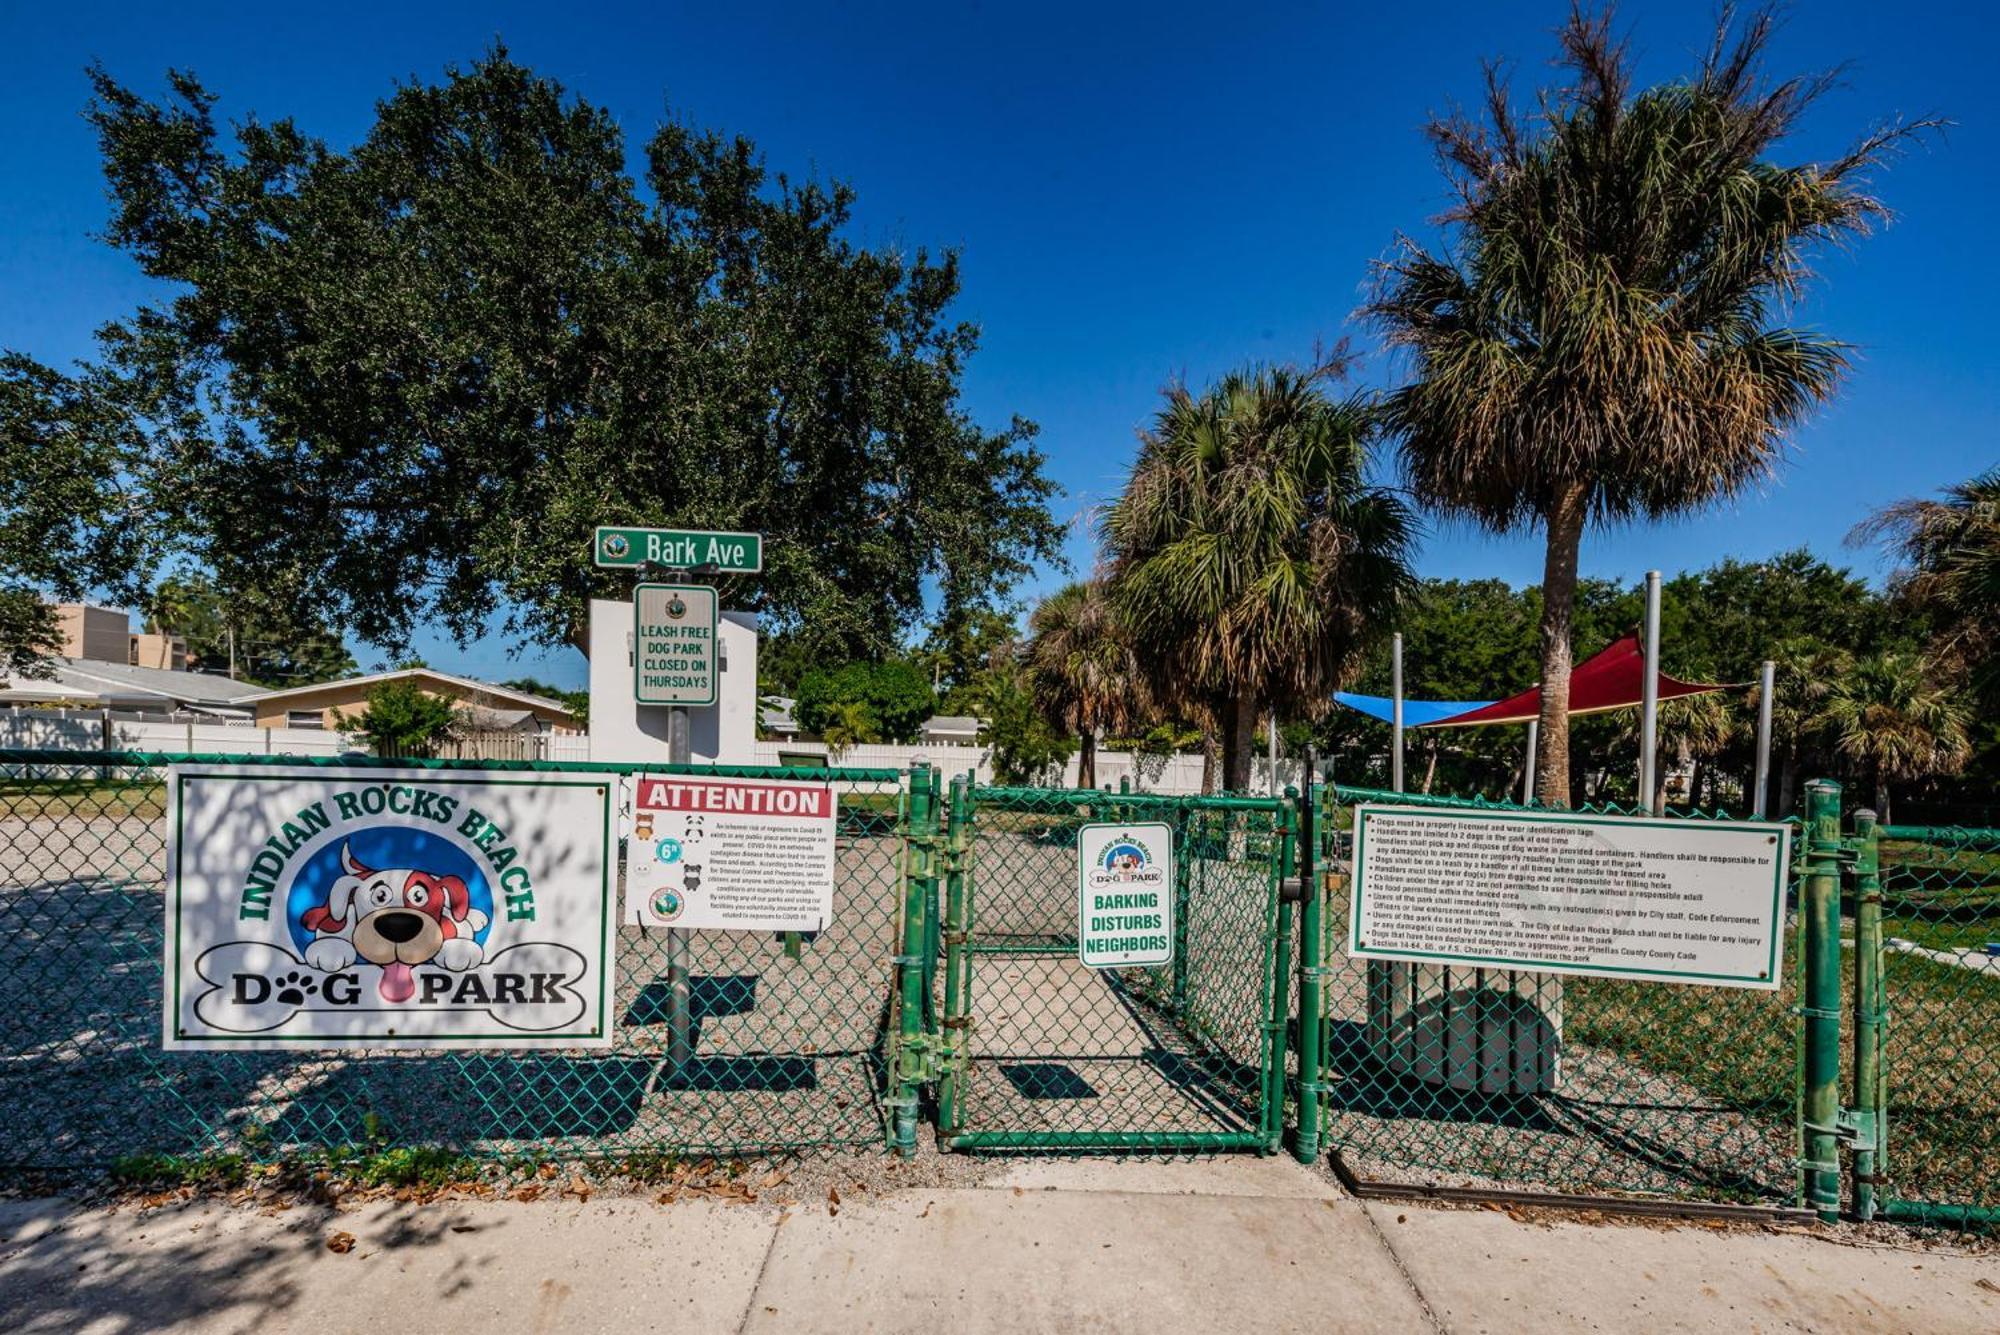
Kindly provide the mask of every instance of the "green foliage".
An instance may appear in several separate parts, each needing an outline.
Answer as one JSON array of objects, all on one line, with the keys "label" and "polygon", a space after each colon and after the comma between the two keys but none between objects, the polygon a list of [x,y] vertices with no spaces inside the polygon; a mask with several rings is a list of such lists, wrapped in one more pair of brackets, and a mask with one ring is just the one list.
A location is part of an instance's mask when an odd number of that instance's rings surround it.
[{"label": "green foliage", "polygon": [[1011,655],[996,662],[984,678],[979,700],[980,715],[985,721],[985,735],[997,781],[1003,784],[1059,784],[1068,758],[1077,748],[1076,736],[1051,726],[1039,702],[1032,672]]},{"label": "green foliage", "polygon": [[1533,120],[1520,114],[1491,72],[1486,125],[1454,113],[1429,127],[1458,203],[1442,248],[1407,239],[1387,266],[1371,310],[1389,342],[1412,356],[1415,376],[1384,405],[1411,490],[1433,510],[1499,531],[1541,529],[1548,547],[1538,677],[1544,684],[1539,782],[1546,801],[1571,801],[1567,700],[1578,551],[1585,526],[1696,511],[1767,476],[1779,460],[1784,434],[1834,393],[1848,361],[1842,343],[1778,322],[1802,288],[1814,248],[1863,233],[1886,209],[1862,187],[1864,175],[1916,126],[1873,132],[1832,162],[1780,165],[1767,156],[1832,83],[1802,78],[1771,87],[1760,69],[1773,27],[1769,12],[1753,12],[1736,31],[1726,10],[1704,59],[1690,77],[1634,93],[1631,50],[1612,34],[1610,13],[1575,9],[1560,33],[1563,81],[1543,93]]},{"label": "green foliage", "polygon": [[351,721],[344,716],[338,721],[342,731],[353,732],[379,756],[423,758],[433,756],[439,746],[459,731],[460,719],[451,699],[429,693],[411,679],[396,679],[380,683],[368,692],[366,708]]},{"label": "green foliage", "polygon": [[914,659],[918,666],[931,674],[939,692],[938,713],[975,716],[979,710],[976,702],[986,673],[990,671],[997,655],[1011,651],[1019,637],[1015,615],[988,607],[973,607],[940,621]]},{"label": "green foliage", "polygon": [[191,1187],[209,1189],[235,1189],[248,1180],[249,1166],[244,1156],[236,1153],[185,1156],[157,1153],[141,1153],[117,1157],[111,1168],[110,1177],[118,1184],[135,1187],[164,1188]]},{"label": "green foliage", "polygon": [[[932,714],[935,702],[929,681],[913,664],[901,661],[851,662],[836,669],[814,669],[807,672],[798,686],[796,717],[803,731],[823,735],[834,721],[837,705],[860,705],[879,737],[895,742],[907,742],[916,738],[924,721]],[[858,717],[850,714],[846,722],[858,723]]]},{"label": "green foliage", "polygon": [[1133,635],[1101,578],[1066,586],[1042,601],[1030,617],[1031,637],[1025,649],[1038,706],[1052,724],[1078,736],[1082,751],[1078,787],[1096,787],[1096,737],[1100,731],[1128,727],[1147,706],[1147,689]]},{"label": "green foliage", "polygon": [[238,678],[277,688],[339,679],[356,672],[357,664],[337,633],[321,624],[301,623],[291,609],[275,608],[256,594],[226,592],[203,573],[176,573],[159,581],[143,601],[149,630],[181,636],[195,665],[207,672],[227,672],[233,654]]},{"label": "green foliage", "polygon": [[1060,549],[1032,424],[984,430],[963,409],[959,386],[977,331],[950,314],[960,283],[956,256],[857,245],[850,187],[770,174],[751,142],[664,119],[644,145],[628,145],[614,117],[496,51],[436,81],[398,84],[358,143],[337,148],[289,120],[238,119],[230,143],[217,127],[216,96],[184,72],[153,102],[97,69],[90,109],[113,202],[106,237],[161,284],[161,301],[109,333],[106,351],[126,384],[160,387],[156,411],[180,415],[174,484],[188,544],[223,584],[289,607],[312,605],[366,642],[396,648],[427,618],[468,639],[503,611],[508,631],[536,643],[586,646],[587,599],[622,592],[628,580],[582,559],[595,523],[674,524],[764,532],[767,570],[731,581],[724,595],[832,659],[889,653],[935,592],[947,619],[991,599]]},{"label": "green foliage", "polygon": [[1139,457],[1104,522],[1112,594],[1164,707],[1205,717],[1221,735],[1225,787],[1247,786],[1252,732],[1265,707],[1317,714],[1357,668],[1372,641],[1386,631],[1412,580],[1408,562],[1415,533],[1405,508],[1393,493],[1366,481],[1373,413],[1365,398],[1331,399],[1322,383],[1339,368],[1337,361],[1312,370],[1264,369],[1231,374],[1199,396],[1176,386],[1141,442]]},{"label": "green foliage", "polygon": [[101,587],[122,598],[131,595],[157,549],[153,542],[138,540],[145,501],[134,485],[145,474],[146,443],[109,395],[103,377],[72,378],[15,353],[0,354],[0,673],[46,674],[59,644],[53,613],[42,608],[43,591],[76,600]]},{"label": "green foliage", "polygon": [[587,725],[589,713],[589,692],[585,690],[566,690],[532,677],[520,677],[501,682],[501,686],[528,694],[536,695],[559,703],[577,719],[580,725]]},{"label": "green foliage", "polygon": [[868,705],[860,700],[837,700],[827,708],[824,724],[819,730],[833,757],[837,759],[855,746],[871,744],[881,741],[879,727]]}]

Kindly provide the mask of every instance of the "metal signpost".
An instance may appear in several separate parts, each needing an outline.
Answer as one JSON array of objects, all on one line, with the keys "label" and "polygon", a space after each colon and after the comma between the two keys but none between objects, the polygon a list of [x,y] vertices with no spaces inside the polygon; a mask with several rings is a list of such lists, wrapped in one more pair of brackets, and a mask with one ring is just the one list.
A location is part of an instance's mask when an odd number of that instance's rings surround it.
[{"label": "metal signpost", "polygon": [[[598,567],[636,569],[644,582],[635,587],[633,660],[636,701],[670,708],[667,764],[679,767],[692,762],[689,706],[714,706],[719,691],[718,591],[708,586],[682,583],[692,574],[753,574],[762,571],[762,535],[740,532],[597,526],[593,536],[593,561]],[[669,990],[670,1059],[677,1070],[685,1070],[692,1057],[691,982],[688,944],[682,929],[666,928]]]}]

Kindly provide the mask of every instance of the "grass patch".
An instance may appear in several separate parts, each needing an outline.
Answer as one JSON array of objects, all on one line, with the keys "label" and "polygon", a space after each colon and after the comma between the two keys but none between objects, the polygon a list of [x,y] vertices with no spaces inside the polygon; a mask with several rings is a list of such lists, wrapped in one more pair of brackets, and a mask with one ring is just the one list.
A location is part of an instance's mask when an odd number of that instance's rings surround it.
[{"label": "grass patch", "polygon": [[87,817],[160,819],[165,815],[166,789],[164,780],[147,777],[142,779],[94,779],[16,778],[0,779],[0,819]]},{"label": "grass patch", "polygon": [[203,1189],[234,1189],[248,1181],[249,1163],[243,1155],[235,1153],[186,1156],[155,1153],[143,1153],[119,1157],[113,1164],[110,1175],[115,1182],[125,1186],[164,1189],[191,1187]]}]

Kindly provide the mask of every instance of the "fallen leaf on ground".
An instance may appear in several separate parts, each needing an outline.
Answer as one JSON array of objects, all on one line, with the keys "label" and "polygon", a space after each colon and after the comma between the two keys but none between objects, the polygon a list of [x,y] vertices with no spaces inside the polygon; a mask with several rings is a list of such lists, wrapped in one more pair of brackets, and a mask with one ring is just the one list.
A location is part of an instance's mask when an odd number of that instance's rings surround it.
[{"label": "fallen leaf on ground", "polygon": [[345,1254],[351,1252],[356,1244],[356,1240],[352,1234],[344,1231],[340,1231],[333,1234],[327,1238],[325,1245],[329,1251],[338,1254]]},{"label": "fallen leaf on ground", "polygon": [[836,1216],[840,1210],[841,1198],[836,1188],[829,1186],[827,1195],[828,1209],[829,1216]]}]

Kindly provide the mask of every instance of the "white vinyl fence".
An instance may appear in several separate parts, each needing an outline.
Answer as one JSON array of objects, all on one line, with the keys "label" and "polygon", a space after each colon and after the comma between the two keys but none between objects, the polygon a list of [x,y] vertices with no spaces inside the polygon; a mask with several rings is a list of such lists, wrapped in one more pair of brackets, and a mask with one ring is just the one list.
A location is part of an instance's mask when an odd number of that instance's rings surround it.
[{"label": "white vinyl fence", "polygon": [[[159,751],[225,755],[331,756],[362,748],[342,732],[316,729],[260,728],[250,724],[131,718],[79,710],[0,710],[0,748],[30,749]],[[443,754],[476,759],[588,761],[588,736],[527,733],[470,733],[451,746]]]},{"label": "white vinyl fence", "polygon": [[[1134,791],[1176,795],[1201,792],[1204,760],[1199,752],[1162,755],[1100,750],[1097,754],[1096,786],[1115,790],[1128,777]],[[857,745],[842,752],[832,763],[848,767],[904,769],[915,763],[928,763],[949,777],[970,771],[981,785],[995,782],[989,747],[915,744],[911,745]],[[822,742],[756,742],[752,764],[779,765],[792,756],[827,756],[828,749]],[[1254,756],[1250,790],[1259,793],[1270,791],[1270,770],[1267,756]],[[1298,761],[1279,760],[1279,786],[1299,784],[1301,771]],[[1066,764],[1060,786],[1075,787],[1078,781],[1081,758],[1073,755]]]}]

